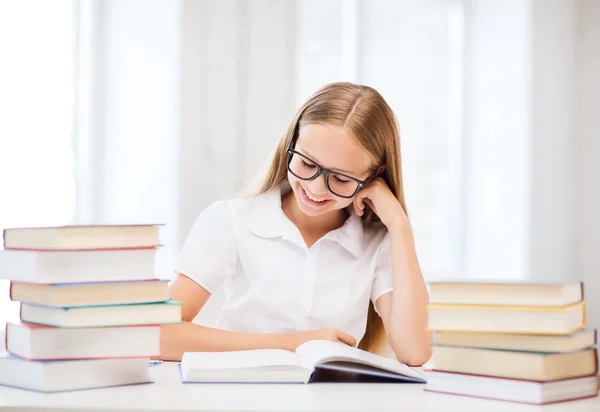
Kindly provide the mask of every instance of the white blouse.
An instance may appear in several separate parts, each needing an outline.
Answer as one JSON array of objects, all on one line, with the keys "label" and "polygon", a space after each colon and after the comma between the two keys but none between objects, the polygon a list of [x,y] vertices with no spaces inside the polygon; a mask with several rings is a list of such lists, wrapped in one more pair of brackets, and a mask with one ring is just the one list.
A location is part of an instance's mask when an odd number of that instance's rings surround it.
[{"label": "white blouse", "polygon": [[176,262],[175,272],[185,274],[212,294],[224,286],[226,299],[215,327],[232,331],[262,333],[281,333],[323,328],[335,328],[353,335],[359,342],[365,333],[369,299],[375,302],[381,295],[393,291],[389,234],[385,229],[364,228],[359,216],[352,214],[340,228],[328,233],[309,249],[296,226],[287,217],[281,209],[281,193],[279,189],[251,198],[215,202],[202,211],[190,232]]}]

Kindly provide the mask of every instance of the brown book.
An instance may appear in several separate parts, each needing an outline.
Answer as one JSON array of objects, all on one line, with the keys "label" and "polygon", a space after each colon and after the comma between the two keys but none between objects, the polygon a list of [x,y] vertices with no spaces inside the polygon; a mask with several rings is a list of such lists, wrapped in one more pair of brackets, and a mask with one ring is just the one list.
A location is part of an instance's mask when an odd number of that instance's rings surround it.
[{"label": "brown book", "polygon": [[582,301],[584,297],[583,282],[544,282],[493,280],[459,280],[451,281],[445,280],[428,282],[430,293],[430,303],[437,304],[481,305],[530,306],[565,306]]},{"label": "brown book", "polygon": [[3,233],[5,249],[46,250],[88,250],[111,249],[126,249],[149,248],[160,246],[159,231],[161,225],[143,225],[107,225],[40,227],[16,228],[5,229]]},{"label": "brown book", "polygon": [[433,345],[433,362],[435,370],[489,376],[537,381],[552,381],[570,378],[594,375],[598,372],[597,353],[595,348],[586,349],[571,353],[564,353],[524,352],[475,348],[438,346]]},{"label": "brown book", "polygon": [[586,309],[584,301],[575,304],[563,307],[510,306],[458,305],[446,305],[434,304],[428,306],[429,328],[436,331],[460,331],[483,332],[520,333],[559,335],[568,335],[584,328],[586,323]]},{"label": "brown book", "polygon": [[152,280],[109,282],[75,283],[65,284],[43,284],[16,282],[11,282],[10,291],[11,300],[27,304],[55,307],[70,307],[106,305],[116,305],[140,303],[162,302],[169,299],[168,280]]}]

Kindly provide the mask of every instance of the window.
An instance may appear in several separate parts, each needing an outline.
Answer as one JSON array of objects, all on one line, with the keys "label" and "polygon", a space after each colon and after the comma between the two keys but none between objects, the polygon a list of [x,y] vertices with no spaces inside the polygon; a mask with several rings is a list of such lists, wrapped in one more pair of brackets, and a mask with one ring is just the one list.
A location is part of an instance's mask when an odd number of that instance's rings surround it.
[{"label": "window", "polygon": [[[72,28],[73,6],[71,0],[55,0],[50,2],[43,0],[23,0],[19,1],[0,2],[0,51],[3,61],[0,67],[0,108],[2,115],[0,127],[0,230],[9,227],[63,225],[71,222],[75,212],[75,201],[74,160],[72,146],[73,68],[73,32]],[[18,321],[18,304],[8,300],[9,281],[0,280],[0,326],[9,321]]]},{"label": "window", "polygon": [[368,2],[356,0],[342,0],[327,2],[305,0],[298,3],[296,64],[296,105],[304,101],[317,87],[332,81],[343,80],[367,84],[379,90],[395,112],[400,125],[405,195],[420,262],[426,279],[456,276],[461,272],[462,240],[460,236],[462,191],[460,178],[461,174],[462,64],[462,2],[447,0],[433,1],[413,0]]}]

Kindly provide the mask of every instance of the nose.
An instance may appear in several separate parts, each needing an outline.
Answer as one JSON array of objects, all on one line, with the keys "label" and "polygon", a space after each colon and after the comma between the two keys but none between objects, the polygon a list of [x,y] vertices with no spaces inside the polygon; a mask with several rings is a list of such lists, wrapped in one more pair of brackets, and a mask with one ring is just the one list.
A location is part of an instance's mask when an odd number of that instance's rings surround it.
[{"label": "nose", "polygon": [[318,195],[327,194],[328,190],[325,181],[325,175],[321,175],[319,176],[313,180],[309,181],[308,184],[309,189],[314,195]]}]

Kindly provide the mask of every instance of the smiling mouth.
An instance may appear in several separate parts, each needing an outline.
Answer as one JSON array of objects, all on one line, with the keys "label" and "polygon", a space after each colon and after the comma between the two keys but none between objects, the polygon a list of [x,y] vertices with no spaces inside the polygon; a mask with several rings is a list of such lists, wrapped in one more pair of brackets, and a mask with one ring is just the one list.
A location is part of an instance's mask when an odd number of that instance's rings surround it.
[{"label": "smiling mouth", "polygon": [[305,201],[311,205],[320,206],[327,204],[330,200],[331,199],[320,199],[313,197],[307,193],[305,189],[303,187],[302,190],[302,194]]}]

